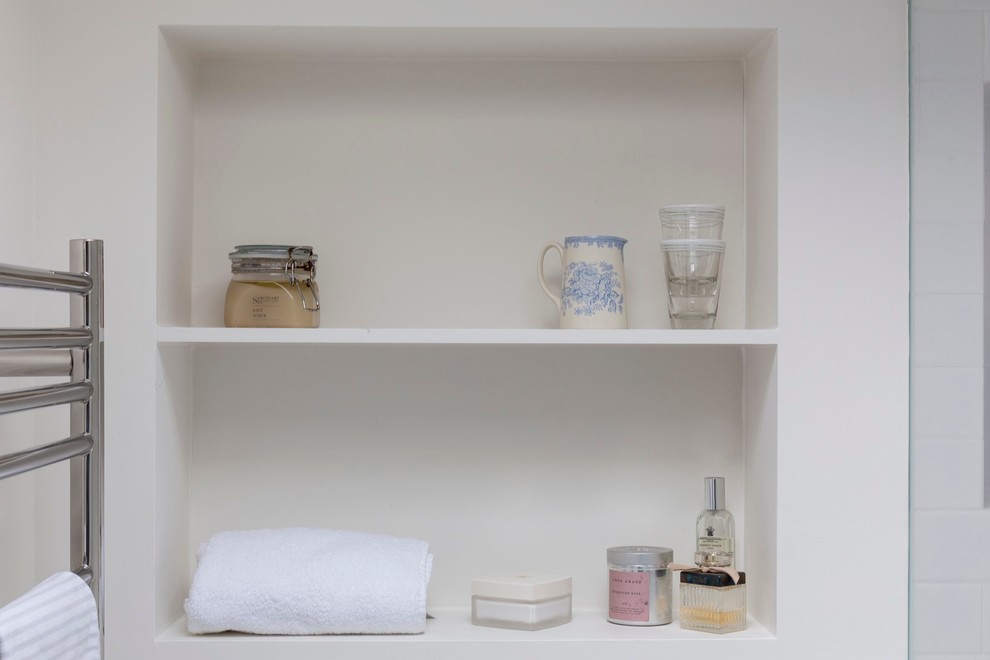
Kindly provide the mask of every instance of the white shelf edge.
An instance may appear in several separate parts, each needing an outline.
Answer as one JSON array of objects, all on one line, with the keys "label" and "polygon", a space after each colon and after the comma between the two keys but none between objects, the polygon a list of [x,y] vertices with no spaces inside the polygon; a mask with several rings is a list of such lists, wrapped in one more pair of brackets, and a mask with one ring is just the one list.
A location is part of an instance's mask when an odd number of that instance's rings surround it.
[{"label": "white shelf edge", "polygon": [[158,326],[157,339],[159,344],[395,344],[403,345],[432,344],[467,345],[604,345],[608,346],[661,345],[777,345],[779,332],[775,329],[676,330],[668,329],[593,330],[515,329],[341,328],[289,329],[273,328],[237,328]]},{"label": "white shelf edge", "polygon": [[432,608],[428,610],[435,618],[428,620],[426,633],[418,635],[359,635],[281,636],[229,633],[194,635],[187,632],[185,616],[179,619],[156,637],[157,645],[177,648],[176,657],[189,646],[221,647],[231,645],[244,650],[244,643],[263,642],[266,652],[271,652],[270,644],[280,644],[287,648],[300,645],[320,645],[325,652],[327,645],[402,645],[419,647],[435,643],[447,645],[452,643],[477,644],[532,642],[568,644],[578,642],[588,645],[626,643],[664,646],[673,643],[697,643],[706,640],[749,643],[775,641],[776,637],[750,615],[747,630],[721,635],[681,629],[676,616],[673,623],[662,626],[625,626],[608,623],[604,611],[575,609],[571,623],[538,631],[522,631],[476,626],[470,623],[470,610],[458,608]]}]

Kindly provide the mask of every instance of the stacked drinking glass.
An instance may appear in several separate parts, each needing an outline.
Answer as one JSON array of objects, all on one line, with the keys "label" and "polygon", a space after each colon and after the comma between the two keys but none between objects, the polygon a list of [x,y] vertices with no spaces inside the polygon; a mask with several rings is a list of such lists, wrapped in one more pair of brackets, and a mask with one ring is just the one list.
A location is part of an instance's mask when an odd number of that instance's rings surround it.
[{"label": "stacked drinking glass", "polygon": [[705,204],[687,204],[661,207],[660,214],[662,237],[661,248],[664,259],[668,293],[668,309],[673,328],[714,328],[719,298],[719,276],[725,250],[725,241],[721,240],[724,212],[724,206]]}]

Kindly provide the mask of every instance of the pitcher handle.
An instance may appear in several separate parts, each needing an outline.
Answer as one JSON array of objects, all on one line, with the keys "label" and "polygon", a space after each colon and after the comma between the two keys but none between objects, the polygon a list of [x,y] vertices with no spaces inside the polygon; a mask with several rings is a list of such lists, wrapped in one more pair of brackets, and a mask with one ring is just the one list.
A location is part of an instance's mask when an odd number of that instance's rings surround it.
[{"label": "pitcher handle", "polygon": [[564,265],[564,248],[560,243],[551,241],[544,246],[540,253],[538,261],[538,275],[539,281],[544,291],[553,300],[560,314],[562,310],[562,302],[560,296],[556,295],[548,286],[545,280],[544,271],[544,263],[546,254],[553,248],[558,251],[562,268]]}]

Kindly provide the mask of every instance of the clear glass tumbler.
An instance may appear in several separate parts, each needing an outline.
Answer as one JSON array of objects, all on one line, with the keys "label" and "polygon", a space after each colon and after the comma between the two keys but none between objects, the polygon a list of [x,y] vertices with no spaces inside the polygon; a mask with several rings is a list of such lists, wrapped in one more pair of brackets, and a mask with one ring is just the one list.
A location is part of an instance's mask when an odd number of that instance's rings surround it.
[{"label": "clear glass tumbler", "polygon": [[663,240],[692,239],[721,240],[725,210],[723,206],[707,204],[685,204],[681,205],[664,206],[660,210],[661,231]]},{"label": "clear glass tumbler", "polygon": [[664,260],[668,291],[668,309],[673,328],[710,328],[714,327],[718,307],[720,287],[719,276],[725,250],[725,242],[720,240],[700,239],[673,239],[662,241],[661,246]]}]

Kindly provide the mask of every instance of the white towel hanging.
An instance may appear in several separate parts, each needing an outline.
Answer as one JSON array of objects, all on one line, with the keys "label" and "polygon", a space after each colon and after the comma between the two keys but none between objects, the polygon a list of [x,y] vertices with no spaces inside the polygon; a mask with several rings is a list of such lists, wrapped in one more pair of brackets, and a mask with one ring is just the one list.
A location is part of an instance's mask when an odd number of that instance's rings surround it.
[{"label": "white towel hanging", "polygon": [[100,660],[100,635],[96,604],[91,590],[81,578],[70,572],[60,572],[48,578],[0,610],[0,660]]}]

